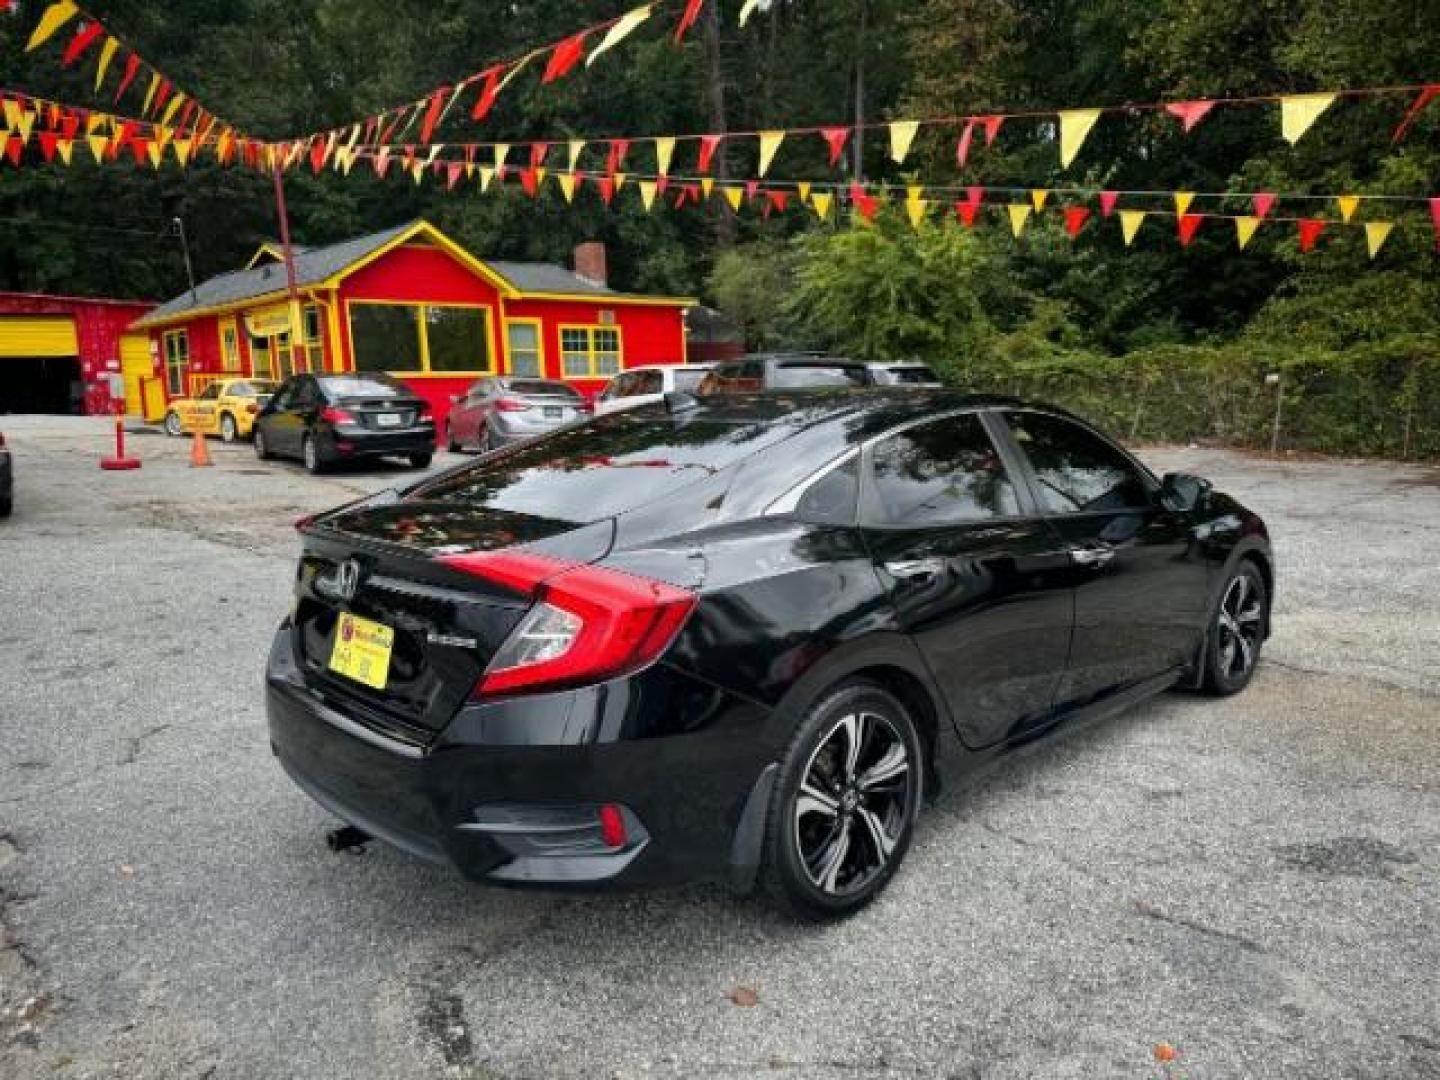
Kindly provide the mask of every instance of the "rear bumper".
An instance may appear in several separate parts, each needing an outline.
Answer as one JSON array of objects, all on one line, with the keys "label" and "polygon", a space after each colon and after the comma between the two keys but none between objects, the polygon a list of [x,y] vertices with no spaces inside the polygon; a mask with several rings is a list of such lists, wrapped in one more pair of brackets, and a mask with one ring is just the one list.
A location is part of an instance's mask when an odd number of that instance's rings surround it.
[{"label": "rear bumper", "polygon": [[565,425],[568,421],[558,420],[553,422],[535,421],[531,422],[511,421],[506,419],[503,414],[497,414],[488,421],[488,425],[492,443],[496,445],[510,445],[547,434]]},{"label": "rear bumper", "polygon": [[436,447],[436,429],[431,425],[396,431],[378,431],[362,428],[336,429],[330,433],[324,449],[332,457],[338,459],[386,456],[407,456],[417,454],[433,453]]},{"label": "rear bumper", "polygon": [[[305,685],[294,663],[287,623],[275,640],[267,675],[267,708],[272,749],[288,774],[317,803],[368,834],[427,860],[452,865],[474,881],[556,887],[637,887],[700,880],[740,880],[734,867],[753,863],[755,852],[736,844],[737,831],[767,766],[776,755],[769,712],[706,687],[680,688],[681,695],[699,695],[712,722],[695,733],[635,737],[648,697],[673,715],[677,682],[690,680],[665,669],[585,690],[466,706],[428,745],[402,742],[367,725],[361,716]],[[625,845],[614,849],[601,844],[593,813],[602,803],[622,806],[627,824]]]}]

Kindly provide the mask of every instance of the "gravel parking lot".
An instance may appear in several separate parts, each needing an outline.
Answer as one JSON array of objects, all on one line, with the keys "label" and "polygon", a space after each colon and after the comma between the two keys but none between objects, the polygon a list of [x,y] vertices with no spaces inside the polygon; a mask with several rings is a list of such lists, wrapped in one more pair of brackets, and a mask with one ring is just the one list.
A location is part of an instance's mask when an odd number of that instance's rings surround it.
[{"label": "gravel parking lot", "polygon": [[285,778],[268,752],[259,680],[266,648],[287,602],[296,547],[292,519],[411,475],[398,467],[315,479],[295,467],[260,465],[247,447],[213,447],[216,469],[188,469],[185,443],[137,436],[142,472],[102,474],[103,420],[0,418],[17,458],[17,513],[0,527],[0,1077],[17,1077],[1153,1077],[1440,1077],[1440,469],[1337,461],[1279,462],[1211,449],[1145,449],[1153,467],[1204,473],[1269,518],[1280,566],[1276,635],[1250,691],[1226,702],[1172,694],[1117,719],[1007,759],[973,784],[950,788],[926,817],[905,868],[880,903],[842,925],[806,928],[715,889],[616,896],[564,896],[483,889],[379,845],[336,856],[322,842],[332,821]]}]

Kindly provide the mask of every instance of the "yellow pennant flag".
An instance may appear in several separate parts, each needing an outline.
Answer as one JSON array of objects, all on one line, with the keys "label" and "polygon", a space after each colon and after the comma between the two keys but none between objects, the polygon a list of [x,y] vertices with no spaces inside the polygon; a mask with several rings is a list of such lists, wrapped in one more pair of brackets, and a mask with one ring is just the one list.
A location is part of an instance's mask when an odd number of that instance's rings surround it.
[{"label": "yellow pennant flag", "polygon": [[10,125],[13,134],[19,138],[22,145],[28,143],[37,114],[27,109],[16,106],[15,113],[13,120],[9,117],[11,101],[7,100],[6,105],[7,120],[10,120]]},{"label": "yellow pennant flag", "polygon": [[1247,246],[1260,224],[1260,218],[1253,216],[1239,216],[1234,218],[1237,238],[1238,247],[1241,251]]},{"label": "yellow pennant flag", "polygon": [[1008,204],[1007,209],[1013,234],[1016,238],[1020,237],[1031,214],[1032,206],[1024,204]]},{"label": "yellow pennant flag", "polygon": [[161,78],[158,73],[153,73],[149,82],[148,88],[143,103],[141,113],[142,116],[148,116],[153,101],[160,86]]},{"label": "yellow pennant flag", "polygon": [[1174,192],[1173,197],[1177,215],[1183,215],[1187,213],[1195,197],[1195,193],[1186,191]]},{"label": "yellow pennant flag", "polygon": [[156,127],[152,129],[153,135],[154,144],[162,154],[169,146],[174,134],[174,129],[167,127]]},{"label": "yellow pennant flag", "polygon": [[1342,195],[1337,198],[1337,202],[1342,216],[1342,221],[1348,222],[1352,219],[1360,203],[1360,198],[1355,195]]},{"label": "yellow pennant flag", "polygon": [[556,173],[556,180],[567,203],[573,202],[576,185],[576,178],[573,172],[569,173]]},{"label": "yellow pennant flag", "polygon": [[509,144],[499,143],[494,145],[493,149],[494,159],[494,169],[498,172],[503,168],[510,149]]},{"label": "yellow pennant flag", "polygon": [[890,156],[896,163],[903,163],[909,152],[918,130],[919,121],[895,121],[889,124],[890,146]]},{"label": "yellow pennant flag", "polygon": [[657,181],[650,181],[642,180],[637,182],[643,207],[647,212],[651,209],[654,202],[657,190]]},{"label": "yellow pennant flag", "polygon": [[652,5],[645,5],[631,10],[619,19],[609,30],[599,44],[586,58],[586,67],[592,66],[595,60],[625,38],[651,16]]},{"label": "yellow pennant flag", "polygon": [[568,168],[571,173],[575,172],[577,167],[579,157],[586,144],[585,140],[570,140],[568,143]]},{"label": "yellow pennant flag", "polygon": [[188,165],[193,145],[193,140],[189,139],[174,139],[172,146],[177,160],[182,167]]},{"label": "yellow pennant flag", "polygon": [[1062,167],[1069,167],[1101,114],[1101,109],[1088,109],[1063,111],[1059,112],[1060,144],[1060,160]]},{"label": "yellow pennant flag", "polygon": [[629,177],[627,173],[618,172],[613,174],[614,186],[613,191],[617,194],[621,191]]},{"label": "yellow pennant flag", "polygon": [[811,182],[806,181],[797,182],[797,194],[801,202],[809,202],[812,188]]},{"label": "yellow pennant flag", "polygon": [[97,93],[103,84],[108,68],[119,48],[120,43],[117,38],[107,36],[100,53],[95,81],[95,89]]},{"label": "yellow pennant flag", "polygon": [[495,169],[490,166],[480,166],[478,170],[480,178],[480,188],[482,193],[488,191],[495,174]]},{"label": "yellow pennant flag", "polygon": [[714,181],[712,177],[707,176],[701,178],[700,183],[703,196],[708,199],[712,193],[714,185]]},{"label": "yellow pennant flag", "polygon": [[23,110],[19,102],[5,97],[3,101],[3,110],[6,127],[13,130],[19,127]]},{"label": "yellow pennant flag", "polygon": [[760,150],[758,175],[764,176],[785,136],[785,131],[761,131],[759,135]]},{"label": "yellow pennant flag", "polygon": [[68,166],[72,163],[74,142],[71,140],[58,140],[56,144],[57,151],[64,164]]},{"label": "yellow pennant flag", "polygon": [[905,204],[907,216],[913,228],[918,229],[924,221],[929,204],[923,199],[914,197],[908,197]]},{"label": "yellow pennant flag", "polygon": [[164,148],[158,139],[149,143],[148,150],[148,155],[154,169],[159,170],[163,160]]},{"label": "yellow pennant flag", "polygon": [[425,164],[417,160],[411,164],[410,169],[414,184],[418,186],[422,182],[425,171]]},{"label": "yellow pennant flag", "polygon": [[535,169],[536,184],[543,182],[548,173],[548,169],[543,166],[537,166]]},{"label": "yellow pennant flag", "polygon": [[831,193],[823,193],[817,192],[812,195],[810,200],[815,212],[819,218],[824,219],[828,217],[833,197]]},{"label": "yellow pennant flag", "polygon": [[1122,210],[1119,213],[1124,241],[1127,247],[1132,244],[1146,215],[1146,211]]},{"label": "yellow pennant flag", "polygon": [[666,137],[655,138],[655,144],[657,163],[657,171],[659,175],[668,175],[676,141],[675,137]]},{"label": "yellow pennant flag", "polygon": [[169,125],[176,114],[187,98],[183,93],[176,93],[171,98],[167,104],[165,111],[160,122],[164,125]]},{"label": "yellow pennant flag", "polygon": [[726,185],[722,187],[722,194],[732,210],[738,213],[742,203],[744,191],[742,187],[731,185]]},{"label": "yellow pennant flag", "polygon": [[96,163],[103,165],[110,141],[106,135],[87,135],[87,142]]},{"label": "yellow pennant flag", "polygon": [[76,16],[79,11],[78,6],[70,0],[61,0],[61,2],[53,3],[44,13],[32,34],[26,47],[27,52],[35,50],[56,33],[64,24]]},{"label": "yellow pennant flag", "polygon": [[758,7],[760,0],[744,0],[738,16],[738,25],[743,28],[751,16]]},{"label": "yellow pennant flag", "polygon": [[1335,100],[1336,94],[1317,93],[1282,97],[1281,102],[1282,118],[1282,136],[1293,145],[1302,137],[1315,121]]},{"label": "yellow pennant flag", "polygon": [[1364,225],[1366,236],[1367,246],[1369,257],[1373,260],[1385,243],[1393,228],[1393,222],[1369,222]]},{"label": "yellow pennant flag", "polygon": [[1031,198],[1031,202],[1036,213],[1040,213],[1043,209],[1050,193],[1048,189],[1032,189],[1030,193]]}]

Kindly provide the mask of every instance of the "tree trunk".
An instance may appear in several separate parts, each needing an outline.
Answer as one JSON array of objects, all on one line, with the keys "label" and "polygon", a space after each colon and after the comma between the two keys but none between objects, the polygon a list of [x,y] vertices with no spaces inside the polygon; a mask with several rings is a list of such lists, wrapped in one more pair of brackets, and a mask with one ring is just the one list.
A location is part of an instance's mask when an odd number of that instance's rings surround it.
[{"label": "tree trunk", "polygon": [[[718,4],[710,3],[704,9],[704,35],[709,126],[710,133],[724,134],[727,130],[725,82],[722,58]],[[711,200],[711,211],[713,218],[716,244],[720,249],[733,247],[736,241],[736,224],[734,216],[720,200]],[[721,139],[711,168],[721,184],[729,180],[728,141]]]},{"label": "tree trunk", "polygon": [[861,0],[855,60],[855,128],[853,134],[853,175],[855,183],[864,183],[863,165],[864,128],[865,118],[865,56],[868,27],[869,4],[867,0]]}]

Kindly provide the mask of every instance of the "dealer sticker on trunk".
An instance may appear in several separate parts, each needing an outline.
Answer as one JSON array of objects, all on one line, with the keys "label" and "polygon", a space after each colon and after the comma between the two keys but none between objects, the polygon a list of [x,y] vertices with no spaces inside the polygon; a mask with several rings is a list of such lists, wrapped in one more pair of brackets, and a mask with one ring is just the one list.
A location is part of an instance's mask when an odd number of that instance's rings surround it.
[{"label": "dealer sticker on trunk", "polygon": [[342,613],[337,624],[334,646],[329,664],[330,669],[349,678],[375,689],[385,689],[394,639],[394,630],[390,627],[347,613]]}]

